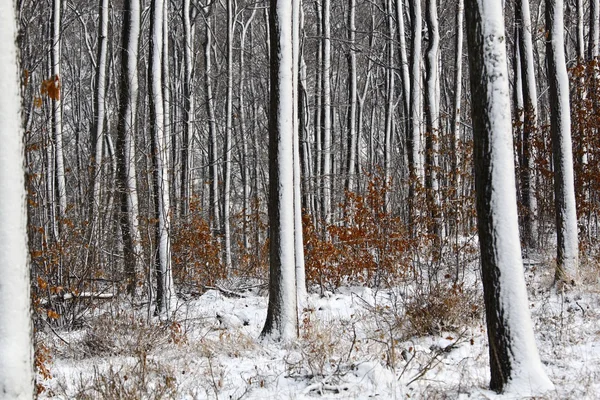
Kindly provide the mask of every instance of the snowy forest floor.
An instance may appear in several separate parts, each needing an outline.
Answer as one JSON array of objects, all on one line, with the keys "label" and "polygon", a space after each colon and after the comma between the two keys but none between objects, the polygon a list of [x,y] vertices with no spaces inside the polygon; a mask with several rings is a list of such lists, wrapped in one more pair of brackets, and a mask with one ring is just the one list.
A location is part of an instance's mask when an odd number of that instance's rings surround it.
[{"label": "snowy forest floor", "polygon": [[[100,399],[404,399],[492,399],[502,397],[486,389],[489,381],[488,352],[480,282],[475,264],[466,283],[459,287],[441,284],[431,295],[418,289],[426,284],[401,284],[392,289],[374,290],[362,287],[342,287],[334,292],[312,293],[302,315],[300,337],[295,343],[280,345],[260,341],[259,335],[266,316],[267,300],[264,290],[248,289],[239,297],[226,296],[223,291],[209,290],[199,297],[180,302],[175,321],[168,324],[146,322],[145,310],[116,302],[101,304],[80,329],[67,331],[45,329],[36,334],[37,343],[52,359],[47,365],[51,378],[38,380],[45,388],[39,398]],[[556,388],[542,399],[600,399],[600,270],[597,265],[583,267],[581,285],[559,294],[553,286],[553,272],[550,260],[541,260],[526,269],[530,305],[541,359]]]}]

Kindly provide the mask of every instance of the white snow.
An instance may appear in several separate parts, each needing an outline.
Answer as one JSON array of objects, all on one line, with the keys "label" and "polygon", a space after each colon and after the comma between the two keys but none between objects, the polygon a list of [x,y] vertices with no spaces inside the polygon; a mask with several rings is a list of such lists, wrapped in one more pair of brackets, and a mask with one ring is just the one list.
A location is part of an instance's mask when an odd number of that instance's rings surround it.
[{"label": "white snow", "polygon": [[[186,399],[244,398],[249,399],[309,399],[313,398],[342,399],[401,398],[424,399],[434,398],[489,399],[522,398],[520,394],[499,395],[486,389],[489,381],[488,351],[483,314],[455,331],[443,331],[436,335],[420,337],[394,337],[395,363],[389,362],[390,341],[382,331],[392,319],[395,301],[416,288],[411,286],[377,292],[363,287],[347,287],[323,297],[313,293],[309,297],[298,341],[285,344],[262,343],[258,339],[266,314],[267,298],[256,291],[244,293],[245,298],[231,298],[212,290],[180,307],[176,318],[188,341],[177,344],[159,338],[146,354],[147,374],[146,387],[159,387],[167,375],[174,379],[176,394],[168,398]],[[551,289],[553,270],[547,260],[527,276],[530,289],[532,312],[543,362],[557,389],[545,395],[544,399],[596,399],[600,391],[600,336],[597,325],[600,294],[597,286],[581,287],[565,296]],[[71,398],[79,390],[88,390],[112,369],[132,382],[141,356],[135,353],[92,357],[79,350],[85,334],[80,331],[71,333],[58,332],[70,345],[66,345],[52,333],[39,334],[45,343],[50,343],[56,355],[51,368],[53,380],[43,382],[48,388],[41,398],[49,398],[52,391],[57,399]],[[129,324],[124,335],[137,337],[135,324]],[[474,264],[469,275],[475,281],[478,273]],[[400,322],[405,321],[401,306],[397,314]]]}]

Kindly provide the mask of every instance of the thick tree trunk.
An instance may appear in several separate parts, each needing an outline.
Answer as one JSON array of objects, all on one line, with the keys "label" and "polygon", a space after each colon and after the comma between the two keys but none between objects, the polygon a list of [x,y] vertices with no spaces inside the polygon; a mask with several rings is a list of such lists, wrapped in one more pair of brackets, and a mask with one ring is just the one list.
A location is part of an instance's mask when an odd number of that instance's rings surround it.
[{"label": "thick tree trunk", "polygon": [[21,123],[21,97],[19,85],[21,72],[18,66],[16,40],[17,35],[16,16],[13,0],[0,1],[0,86],[2,93],[0,100],[0,178],[0,187],[2,191],[0,206],[0,272],[2,279],[0,286],[0,355],[0,392],[5,399],[28,400],[34,398],[34,383],[32,333],[30,302],[29,252],[27,242],[27,227],[23,138],[24,134]]},{"label": "thick tree trunk", "polygon": [[556,226],[557,234],[557,255],[556,280],[571,283],[577,281],[578,267],[578,234],[574,184],[569,93],[569,80],[566,65],[564,50],[564,33],[563,0],[546,0],[546,22],[548,33],[548,38],[546,46],[550,101],[550,110],[552,145],[554,172]]},{"label": "thick tree trunk", "polygon": [[261,336],[276,341],[286,341],[295,339],[298,335],[298,325],[294,254],[294,228],[293,147],[294,125],[293,72],[294,68],[292,24],[297,22],[292,19],[292,3],[288,0],[271,0],[269,21],[271,34],[270,48],[272,53],[270,79],[269,150],[269,208],[270,246],[270,268],[269,301],[267,317]]},{"label": "thick tree trunk", "polygon": [[136,293],[138,275],[141,271],[141,259],[142,255],[141,238],[138,222],[138,200],[136,180],[136,163],[135,140],[137,129],[138,68],[137,64],[140,29],[140,7],[139,0],[125,0],[124,5],[124,13],[121,78],[119,95],[120,99],[117,133],[117,183],[120,193],[120,223],[123,240],[124,263],[127,282],[127,291],[131,296]]},{"label": "thick tree trunk", "polygon": [[511,117],[504,23],[501,3],[494,0],[467,0],[465,4],[472,100],[477,217],[485,301],[491,377],[490,388],[498,392],[509,392],[522,396],[529,396],[552,389],[552,384],[543,370],[537,351],[529,310],[520,247],[515,187]]},{"label": "thick tree trunk", "polygon": [[322,215],[326,225],[330,225],[331,217],[332,179],[332,164],[331,157],[332,145],[331,86],[331,24],[330,20],[331,14],[331,4],[330,0],[323,0],[322,10],[323,36],[323,51],[322,84],[322,175],[322,194],[321,203]]}]

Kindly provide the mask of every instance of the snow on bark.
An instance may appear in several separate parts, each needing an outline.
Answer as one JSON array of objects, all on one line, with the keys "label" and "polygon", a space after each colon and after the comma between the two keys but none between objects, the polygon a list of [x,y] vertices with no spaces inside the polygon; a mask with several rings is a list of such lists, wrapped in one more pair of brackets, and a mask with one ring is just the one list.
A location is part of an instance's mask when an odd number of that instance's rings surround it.
[{"label": "snow on bark", "polygon": [[108,0],[101,0],[99,10],[100,16],[98,38],[98,58],[96,72],[95,105],[94,110],[95,111],[93,131],[92,137],[95,142],[95,150],[92,167],[92,178],[93,185],[91,201],[92,210],[91,215],[93,225],[92,229],[98,229],[96,240],[101,241],[101,233],[99,225],[99,211],[101,195],[102,171],[104,132],[105,110],[106,76],[107,64],[108,18]]},{"label": "snow on bark", "polygon": [[138,198],[136,180],[135,143],[138,87],[138,47],[140,31],[140,5],[138,0],[127,0],[124,4],[124,16],[127,20],[123,27],[122,74],[120,92],[120,100],[117,143],[117,176],[121,199],[121,213],[120,217],[124,246],[125,267],[128,281],[127,292],[134,295],[137,288],[136,277],[141,268],[142,247],[138,221]]},{"label": "snow on bark", "polygon": [[322,98],[323,111],[322,116],[323,137],[322,150],[323,155],[322,160],[323,189],[322,202],[323,215],[326,225],[330,223],[331,217],[332,178],[331,161],[332,141],[331,94],[331,23],[330,19],[331,15],[331,5],[330,0],[323,0],[322,12],[323,14],[323,51],[322,89],[323,93]]},{"label": "snow on bark", "polygon": [[271,91],[269,125],[269,212],[270,238],[270,272],[269,301],[267,319],[261,335],[273,341],[288,341],[296,338],[298,334],[298,326],[294,247],[294,196],[293,157],[294,91],[293,86],[292,5],[289,0],[271,0],[269,21],[271,33],[270,45],[271,49]]},{"label": "snow on bark", "polygon": [[21,124],[21,100],[19,90],[20,75],[17,66],[16,29],[16,15],[13,1],[2,1],[0,5],[0,93],[0,143],[0,187],[2,194],[0,205],[0,273],[2,277],[0,281],[0,357],[0,394],[3,399],[32,399],[34,395],[34,387],[32,339],[32,329],[30,319],[30,290],[28,252],[26,229],[26,199],[25,195],[23,134]]},{"label": "snow on bark", "polygon": [[160,316],[168,318],[175,305],[176,297],[172,278],[170,244],[170,208],[168,172],[168,148],[165,135],[163,100],[162,75],[163,39],[163,28],[164,4],[162,0],[153,0],[152,4],[150,58],[150,92],[152,116],[152,133],[154,142],[155,178],[156,215],[158,220],[157,243],[158,254],[157,261],[158,283],[159,287],[157,303]]},{"label": "snow on bark", "polygon": [[422,184],[423,174],[423,163],[421,159],[421,105],[422,101],[421,94],[421,65],[422,27],[421,4],[421,0],[409,0],[411,4],[410,8],[413,27],[412,28],[411,71],[411,81],[410,85],[411,91],[410,111],[411,127],[411,131],[410,135],[411,141],[411,146],[408,151],[411,152],[408,160],[412,160],[414,177]]},{"label": "snow on bark", "polygon": [[[54,157],[56,180],[56,186],[58,198],[58,217],[59,235],[60,231],[61,222],[65,217],[67,205],[66,185],[63,148],[62,125],[62,109],[60,97],[53,100],[52,118],[53,120],[52,124],[55,149]],[[52,36],[52,43],[53,43],[51,56],[52,72],[53,76],[60,82],[61,72],[60,74],[61,54],[61,0],[53,0],[53,7]]]},{"label": "snow on bark", "polygon": [[466,3],[471,73],[471,90],[473,94],[473,117],[475,145],[477,208],[488,334],[490,345],[491,389],[523,396],[552,390],[553,386],[544,371],[537,351],[529,309],[521,256],[516,201],[511,117],[505,34],[502,3],[494,0],[470,0]]},{"label": "snow on bark", "polygon": [[521,0],[516,11],[517,23],[520,23],[518,49],[519,53],[521,85],[521,93],[523,101],[523,124],[521,172],[522,192],[522,201],[525,209],[523,238],[526,245],[531,248],[535,248],[538,237],[537,210],[535,167],[535,158],[534,135],[537,129],[538,119],[537,98],[532,31],[529,0]]},{"label": "snow on bark", "polygon": [[549,35],[547,42],[547,62],[549,82],[551,130],[555,176],[555,203],[557,238],[557,262],[556,279],[560,281],[569,282],[577,280],[578,265],[578,234],[574,184],[569,93],[569,79],[566,66],[564,48],[564,16],[562,0],[546,0],[546,22]]},{"label": "snow on bark", "polygon": [[293,97],[293,161],[294,227],[295,267],[295,277],[298,302],[298,309],[301,311],[307,301],[307,296],[305,272],[303,235],[302,224],[302,201],[301,184],[302,174],[300,162],[299,113],[299,72],[300,50],[300,34],[299,30],[301,0],[292,0],[292,38],[293,60]]}]

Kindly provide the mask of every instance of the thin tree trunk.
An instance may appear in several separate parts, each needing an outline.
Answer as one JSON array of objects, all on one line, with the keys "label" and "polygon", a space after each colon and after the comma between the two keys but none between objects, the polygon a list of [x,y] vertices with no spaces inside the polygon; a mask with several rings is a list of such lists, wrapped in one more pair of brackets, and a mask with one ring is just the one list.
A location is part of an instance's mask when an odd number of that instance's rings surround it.
[{"label": "thin tree trunk", "polygon": [[230,216],[231,200],[231,168],[232,136],[233,124],[232,120],[233,114],[233,53],[234,7],[233,0],[227,0],[227,84],[226,107],[226,121],[223,160],[223,238],[224,247],[223,262],[229,272],[232,267],[231,250]]},{"label": "thin tree trunk", "polygon": [[525,214],[523,219],[524,225],[524,241],[527,247],[533,248],[537,247],[538,232],[537,219],[537,210],[534,142],[537,129],[538,112],[537,105],[537,89],[535,77],[531,20],[528,0],[519,0],[516,6],[516,21],[519,28],[519,49],[520,55],[523,108],[522,150],[521,169],[521,195]]},{"label": "thin tree trunk", "polygon": [[194,110],[193,76],[193,61],[194,31],[190,21],[191,15],[190,0],[183,0],[183,7],[184,43],[184,89],[183,93],[184,99],[184,121],[181,149],[181,211],[182,215],[187,216],[189,212],[191,192],[191,184],[190,180],[191,174],[190,170],[192,147],[194,132]]},{"label": "thin tree trunk", "polygon": [[348,34],[349,48],[347,57],[348,59],[349,89],[348,93],[349,97],[348,128],[347,153],[347,162],[346,192],[354,192],[354,187],[356,171],[356,153],[357,147],[356,143],[357,107],[357,75],[356,52],[356,0],[350,0],[348,15]]},{"label": "thin tree trunk", "polygon": [[164,6],[164,2],[160,0],[152,0],[151,7],[150,47],[149,68],[148,72],[150,93],[150,115],[152,146],[152,153],[154,161],[154,188],[156,215],[158,222],[156,233],[156,245],[157,249],[156,266],[157,290],[157,313],[164,318],[169,318],[174,306],[175,294],[172,277],[171,264],[170,233],[170,207],[168,173],[168,148],[165,134],[162,71],[162,57],[167,56],[163,54]]},{"label": "thin tree trunk", "polygon": [[569,93],[569,80],[566,65],[564,50],[564,33],[563,0],[546,0],[546,23],[548,31],[548,38],[546,46],[550,101],[550,110],[554,179],[555,204],[557,239],[557,255],[556,280],[560,282],[576,283],[578,272],[578,236],[574,184]]},{"label": "thin tree trunk", "polygon": [[[63,146],[62,123],[62,108],[60,96],[62,95],[59,89],[59,96],[52,100],[52,128],[54,144],[54,167],[58,208],[57,221],[58,233],[57,240],[61,241],[59,236],[63,234],[63,223],[66,216],[67,201]],[[53,0],[52,37],[52,49],[51,56],[52,74],[56,84],[60,90],[61,64],[61,0]],[[61,262],[59,275],[61,282],[63,278],[63,266]]]},{"label": "thin tree trunk", "polygon": [[205,83],[206,105],[208,117],[209,137],[209,158],[209,175],[210,179],[209,202],[209,218],[213,232],[220,226],[219,199],[219,193],[218,154],[217,131],[215,109],[213,94],[212,79],[212,60],[211,51],[213,43],[212,28],[212,9],[208,8],[205,12],[206,18],[206,24],[204,48],[205,64]]},{"label": "thin tree trunk", "polygon": [[331,125],[332,121],[331,112],[331,24],[330,19],[331,13],[330,6],[331,8],[330,0],[323,0],[322,8],[323,36],[322,98],[322,155],[322,193],[321,204],[322,214],[326,226],[330,224],[331,219],[332,173],[331,153],[332,149]]},{"label": "thin tree trunk", "polygon": [[92,188],[90,201],[91,209],[90,213],[91,221],[91,234],[96,248],[102,241],[102,228],[99,208],[102,202],[101,190],[102,176],[104,134],[105,110],[106,77],[107,67],[108,20],[108,0],[100,0],[99,9],[98,54],[97,59],[95,83],[94,114],[94,122],[91,136],[94,147],[91,165],[91,183]]},{"label": "thin tree trunk", "polygon": [[293,132],[293,181],[294,211],[294,241],[295,263],[296,291],[299,309],[302,310],[307,300],[306,279],[305,274],[304,251],[302,220],[302,195],[301,191],[302,175],[300,155],[300,136],[299,114],[301,105],[300,101],[299,88],[300,34],[301,0],[292,0],[292,82],[293,116],[292,114]]}]

